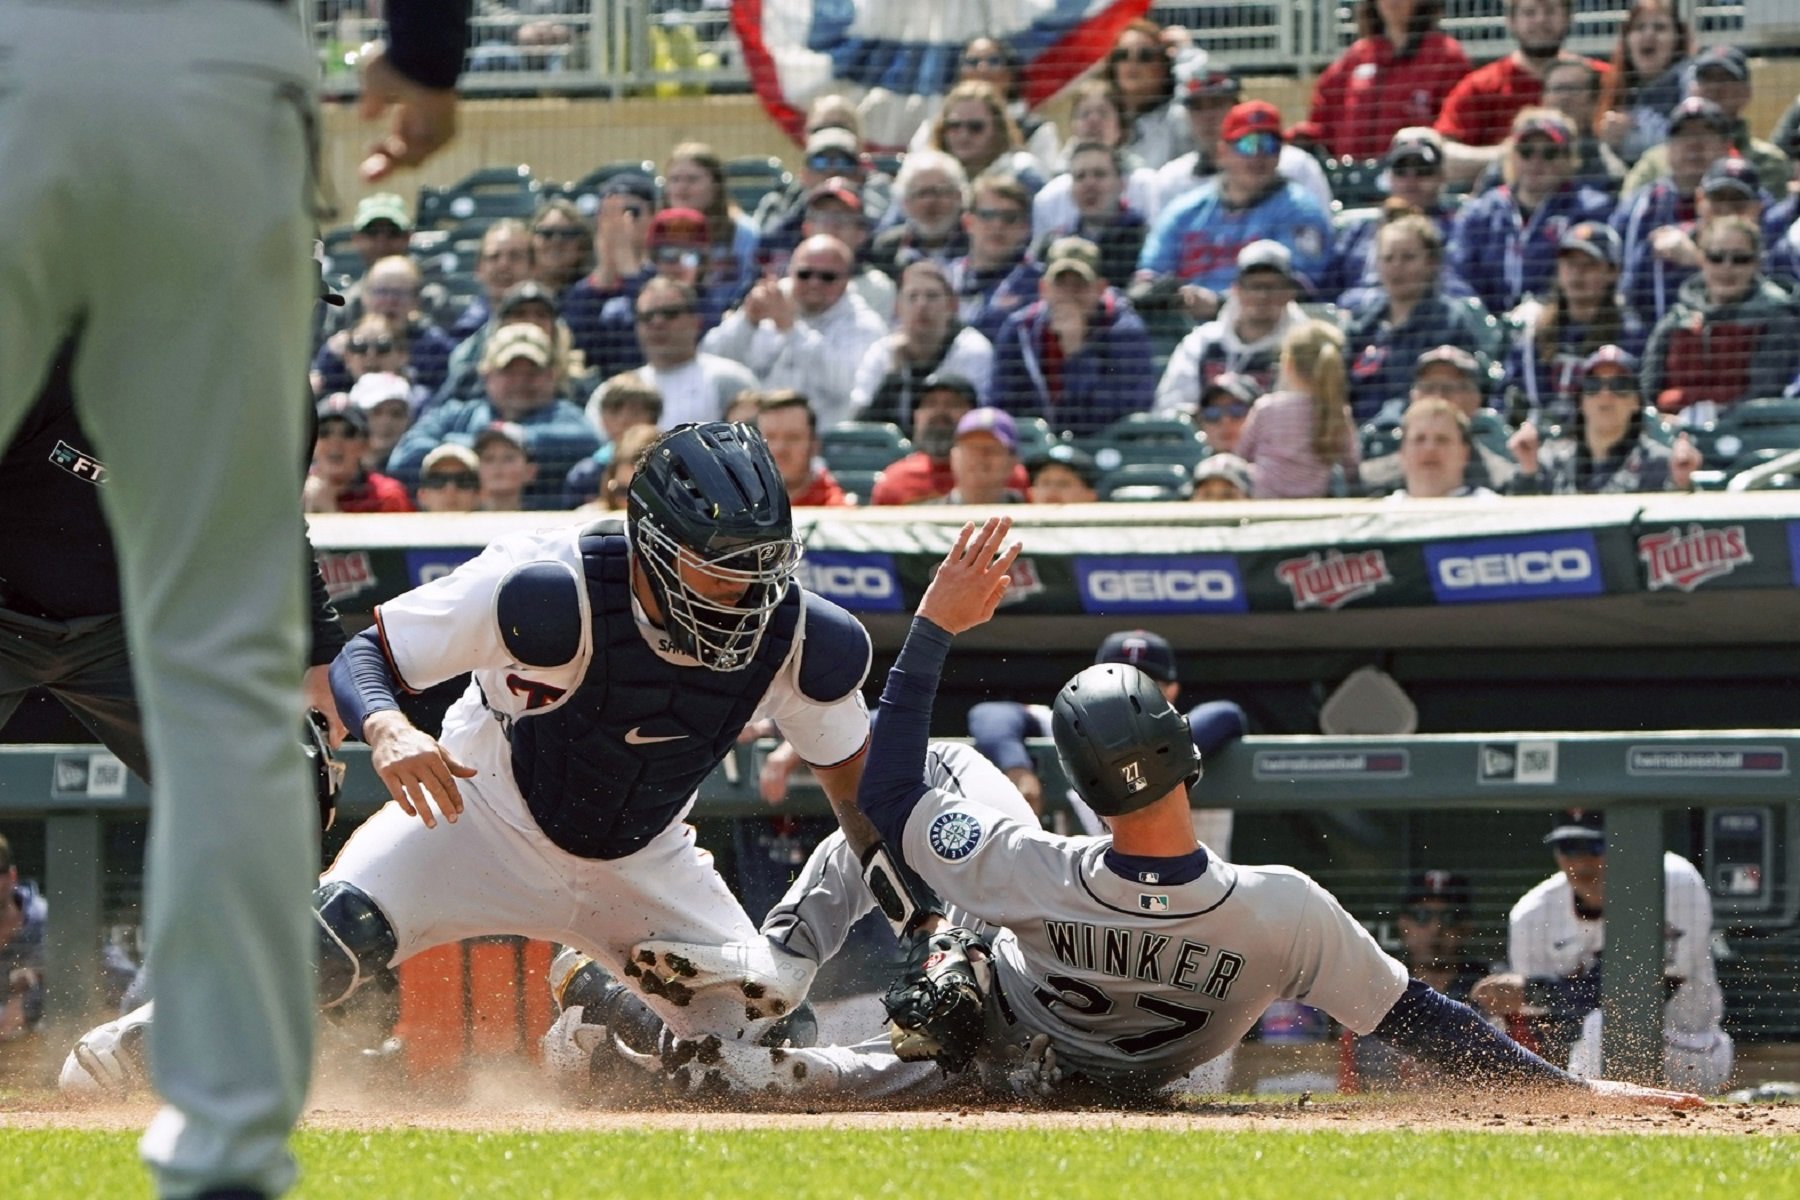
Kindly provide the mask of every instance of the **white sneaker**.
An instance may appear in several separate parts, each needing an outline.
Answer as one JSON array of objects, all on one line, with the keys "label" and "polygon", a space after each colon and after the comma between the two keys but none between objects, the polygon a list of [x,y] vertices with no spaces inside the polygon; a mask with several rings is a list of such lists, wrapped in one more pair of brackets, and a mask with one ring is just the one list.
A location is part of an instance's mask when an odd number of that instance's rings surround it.
[{"label": "white sneaker", "polygon": [[59,1087],[65,1093],[96,1098],[125,1098],[146,1091],[149,1087],[144,1041],[153,1013],[153,1004],[148,1003],[122,1017],[96,1027],[81,1038],[66,1059],[59,1077]]},{"label": "white sneaker", "polygon": [[670,1038],[662,1052],[663,1075],[678,1092],[697,1097],[740,1096],[817,1096],[835,1091],[838,1073],[830,1064],[817,1061],[817,1055],[709,1036],[703,1039],[686,1041]]},{"label": "white sneaker", "polygon": [[744,996],[746,1019],[755,1020],[784,1016],[804,999],[818,967],[810,959],[788,953],[761,936],[747,941],[718,944],[701,944],[662,940],[645,941],[634,947],[624,967],[625,973],[644,994],[661,997],[678,1008],[687,1006],[698,991],[719,987],[733,987]]}]

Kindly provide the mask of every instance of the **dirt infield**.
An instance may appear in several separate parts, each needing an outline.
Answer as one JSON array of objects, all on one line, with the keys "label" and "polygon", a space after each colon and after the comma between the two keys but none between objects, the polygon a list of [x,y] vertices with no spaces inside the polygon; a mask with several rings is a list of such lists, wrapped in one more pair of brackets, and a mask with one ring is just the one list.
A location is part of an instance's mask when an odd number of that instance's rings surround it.
[{"label": "dirt infield", "polygon": [[[969,1130],[1122,1128],[1185,1131],[1388,1131],[1399,1129],[1534,1133],[1551,1132],[1757,1136],[1800,1136],[1800,1105],[1718,1104],[1691,1113],[1632,1108],[1588,1098],[1509,1097],[1484,1099],[1423,1095],[1403,1098],[1258,1101],[1242,1103],[1195,1101],[1155,1110],[960,1108],[769,1112],[673,1108],[591,1109],[520,1103],[443,1108],[323,1104],[310,1107],[302,1124],[313,1129],[438,1129],[474,1132],[604,1132],[658,1130],[709,1132],[768,1129],[952,1128]],[[0,1128],[136,1130],[142,1128],[153,1111],[147,1104],[78,1105],[55,1101],[0,1101]]]}]

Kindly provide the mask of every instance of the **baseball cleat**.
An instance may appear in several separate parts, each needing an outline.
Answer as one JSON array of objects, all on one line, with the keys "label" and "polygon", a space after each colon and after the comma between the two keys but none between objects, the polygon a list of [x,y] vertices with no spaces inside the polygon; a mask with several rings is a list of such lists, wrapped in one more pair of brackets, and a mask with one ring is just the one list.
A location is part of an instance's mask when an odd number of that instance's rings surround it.
[{"label": "baseball cleat", "polygon": [[647,941],[635,946],[624,969],[645,994],[660,996],[677,1006],[687,1006],[696,992],[730,986],[743,996],[745,1017],[750,1021],[785,1016],[803,1000],[817,967],[811,960],[785,952],[763,937],[714,945],[660,940]]},{"label": "baseball cleat", "polygon": [[788,1049],[723,1040],[711,1035],[697,1040],[668,1039],[661,1053],[664,1077],[679,1093],[697,1098],[736,1096],[786,1096],[819,1095],[833,1090],[836,1071],[822,1070]]},{"label": "baseball cleat", "polygon": [[66,1058],[59,1077],[59,1087],[64,1093],[99,1098],[125,1098],[149,1089],[149,1082],[145,1054],[144,1038],[153,1015],[152,1005],[147,1004],[122,1017],[99,1026],[85,1034]]}]

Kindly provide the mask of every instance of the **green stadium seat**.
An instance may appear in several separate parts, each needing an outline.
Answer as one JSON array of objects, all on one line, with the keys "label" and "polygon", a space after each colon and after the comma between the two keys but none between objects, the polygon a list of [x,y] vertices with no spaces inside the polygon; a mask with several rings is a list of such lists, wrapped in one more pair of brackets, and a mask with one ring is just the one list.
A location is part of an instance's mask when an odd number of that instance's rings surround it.
[{"label": "green stadium seat", "polygon": [[494,167],[477,170],[456,183],[443,188],[425,186],[420,189],[416,208],[415,229],[426,230],[443,228],[477,219],[491,220],[508,216],[529,220],[535,212],[542,198],[542,186],[531,177],[529,168],[522,164],[515,167]]},{"label": "green stadium seat", "polygon": [[1353,208],[1379,206],[1386,197],[1377,181],[1382,169],[1380,160],[1360,160],[1346,157],[1326,161],[1325,174],[1334,200],[1340,211]]},{"label": "green stadium seat", "polygon": [[1096,490],[1101,501],[1130,501],[1184,500],[1190,498],[1193,490],[1191,469],[1173,462],[1133,462],[1116,467],[1103,475]]},{"label": "green stadium seat", "polygon": [[1207,454],[1208,448],[1203,436],[1188,419],[1154,413],[1133,413],[1116,421],[1083,444],[1103,472],[1128,463],[1173,463],[1189,471]]},{"label": "green stadium seat", "polygon": [[348,285],[361,277],[366,265],[353,243],[354,230],[347,226],[324,232],[321,236],[324,258],[323,270],[327,279],[340,288]]},{"label": "green stadium seat", "polygon": [[1041,456],[1059,439],[1052,431],[1045,417],[1015,417],[1015,424],[1019,442],[1017,456],[1021,462],[1030,462]]},{"label": "green stadium seat", "polygon": [[854,497],[858,504],[868,504],[874,486],[881,473],[880,469],[851,469],[839,470],[832,467],[832,474],[847,495]]},{"label": "green stadium seat", "polygon": [[887,422],[845,422],[821,432],[821,453],[833,473],[842,481],[845,472],[867,471],[875,472],[911,452],[912,446],[897,426]]},{"label": "green stadium seat", "polygon": [[655,163],[647,160],[617,160],[598,167],[580,178],[546,190],[546,198],[553,195],[571,200],[583,212],[591,216],[598,208],[598,194],[605,183],[620,175],[637,174],[658,182],[658,171]]},{"label": "green stadium seat", "polygon": [[792,182],[792,176],[780,159],[772,156],[748,156],[730,159],[723,164],[726,188],[735,203],[746,212],[755,212],[768,192],[783,192]]}]

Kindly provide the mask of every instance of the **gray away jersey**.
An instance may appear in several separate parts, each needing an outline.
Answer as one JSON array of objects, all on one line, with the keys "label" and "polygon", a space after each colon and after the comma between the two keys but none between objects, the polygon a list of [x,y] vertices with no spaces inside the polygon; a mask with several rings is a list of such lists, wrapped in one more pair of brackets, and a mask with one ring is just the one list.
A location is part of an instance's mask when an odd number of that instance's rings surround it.
[{"label": "gray away jersey", "polygon": [[968,747],[934,742],[926,781],[933,785],[909,816],[901,849],[905,859],[955,911],[951,919],[979,918],[993,938],[997,980],[1015,1029],[995,1032],[1015,1044],[1038,1032],[1050,1034],[1063,1065],[1093,1078],[1149,1088],[1171,1081],[1236,1045],[1275,999],[1295,999],[1321,1009],[1360,1035],[1371,1032],[1405,991],[1408,973],[1319,885],[1291,867],[1245,867],[1212,859],[1201,877],[1180,885],[1118,875],[1104,861],[1111,837],[1064,837],[1044,832],[1010,783]]}]

